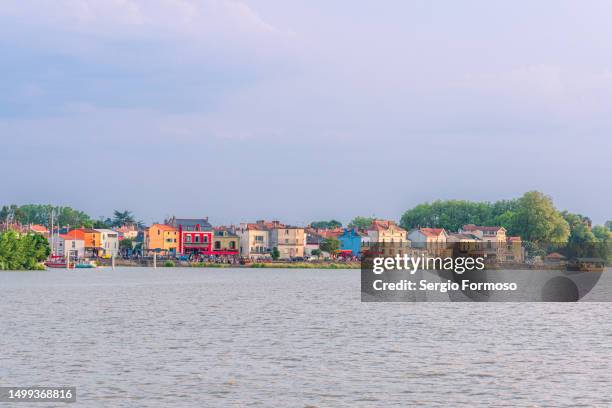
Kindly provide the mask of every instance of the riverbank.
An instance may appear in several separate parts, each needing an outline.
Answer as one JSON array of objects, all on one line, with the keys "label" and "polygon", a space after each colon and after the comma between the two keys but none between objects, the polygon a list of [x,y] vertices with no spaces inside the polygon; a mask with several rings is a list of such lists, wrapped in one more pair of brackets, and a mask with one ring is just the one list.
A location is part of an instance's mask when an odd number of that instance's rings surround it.
[{"label": "riverbank", "polygon": [[[305,262],[283,262],[279,261],[265,262],[258,262],[241,265],[241,264],[218,263],[202,262],[195,262],[171,260],[157,260],[155,265],[159,268],[187,267],[192,268],[265,268],[288,269],[360,269],[362,265],[358,262],[337,262],[327,261]],[[153,267],[155,262],[151,259],[140,259],[136,260],[132,259],[115,259],[115,267]],[[112,261],[108,259],[97,260],[98,265],[104,267],[108,267],[112,266]]]}]

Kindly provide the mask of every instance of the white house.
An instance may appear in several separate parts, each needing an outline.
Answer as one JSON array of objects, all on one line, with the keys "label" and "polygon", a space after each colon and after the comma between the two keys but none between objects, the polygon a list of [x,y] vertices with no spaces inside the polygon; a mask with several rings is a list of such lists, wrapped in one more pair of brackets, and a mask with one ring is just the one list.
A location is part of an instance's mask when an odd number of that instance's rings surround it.
[{"label": "white house", "polygon": [[240,255],[254,260],[266,258],[270,258],[269,236],[269,232],[263,225],[256,223],[242,223],[239,228],[236,229],[236,233],[240,239]]},{"label": "white house", "polygon": [[69,236],[64,234],[55,237],[53,241],[53,254],[60,256],[68,256],[69,254],[71,260],[80,258],[84,258],[85,254],[85,245],[84,240]]},{"label": "white house", "polygon": [[119,253],[119,234],[115,231],[108,229],[96,229],[101,235],[101,242],[100,246],[102,249],[100,255],[104,257],[110,257]]}]

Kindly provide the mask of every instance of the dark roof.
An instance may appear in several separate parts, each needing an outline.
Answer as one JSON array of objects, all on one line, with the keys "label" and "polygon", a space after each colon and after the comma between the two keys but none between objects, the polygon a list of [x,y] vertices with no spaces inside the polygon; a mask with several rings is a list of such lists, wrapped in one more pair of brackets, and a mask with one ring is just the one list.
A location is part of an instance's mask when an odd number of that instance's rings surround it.
[{"label": "dark roof", "polygon": [[185,229],[193,228],[197,225],[200,225],[201,230],[212,230],[212,225],[208,221],[208,219],[183,219],[177,218],[171,220],[170,223],[173,227],[177,227],[181,226]]},{"label": "dark roof", "polygon": [[[214,236],[217,237],[237,237],[237,234],[236,234],[229,229],[225,228],[219,228],[221,229],[215,228],[214,231]],[[224,231],[227,234],[223,235]]]}]

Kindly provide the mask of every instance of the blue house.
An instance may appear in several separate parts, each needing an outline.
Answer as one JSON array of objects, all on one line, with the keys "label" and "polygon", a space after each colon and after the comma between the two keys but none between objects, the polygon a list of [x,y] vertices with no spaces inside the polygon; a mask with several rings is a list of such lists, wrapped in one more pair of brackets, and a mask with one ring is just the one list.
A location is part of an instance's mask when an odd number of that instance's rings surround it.
[{"label": "blue house", "polygon": [[351,250],[354,256],[359,256],[360,254],[362,242],[362,234],[355,228],[345,228],[342,235],[338,236],[341,246],[340,250]]}]

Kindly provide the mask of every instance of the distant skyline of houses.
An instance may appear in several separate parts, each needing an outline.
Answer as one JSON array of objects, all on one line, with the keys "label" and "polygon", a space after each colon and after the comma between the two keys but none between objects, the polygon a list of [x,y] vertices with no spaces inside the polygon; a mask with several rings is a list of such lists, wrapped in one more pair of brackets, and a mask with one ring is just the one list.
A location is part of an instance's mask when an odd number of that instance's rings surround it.
[{"label": "distant skyline of houses", "polygon": [[148,227],[138,228],[134,225],[128,225],[113,229],[76,228],[72,229],[57,228],[52,240],[48,229],[41,225],[31,225],[21,228],[26,231],[39,233],[49,238],[53,245],[53,253],[80,258],[117,256],[121,250],[120,242],[125,238],[142,245],[142,253],[146,255],[154,253],[170,256],[203,257],[240,257],[255,260],[271,259],[274,248],[278,249],[278,259],[284,260],[310,258],[325,239],[336,238],[339,242],[339,249],[335,255],[342,257],[359,257],[377,245],[389,253],[415,253],[422,250],[433,256],[452,256],[451,246],[506,262],[523,262],[524,251],[520,237],[507,236],[507,230],[500,226],[481,226],[466,224],[453,233],[441,228],[424,227],[405,230],[392,220],[374,219],[368,228],[342,227],[326,229],[288,225],[277,220],[271,221],[261,220],[251,223],[242,223],[237,226],[213,226],[207,218],[177,218],[173,216],[162,223],[155,223]]}]

